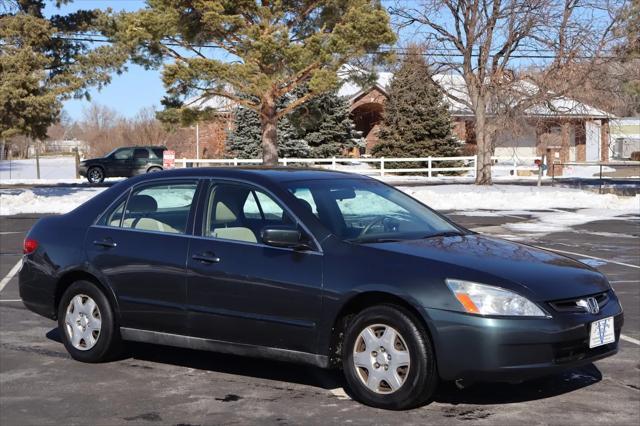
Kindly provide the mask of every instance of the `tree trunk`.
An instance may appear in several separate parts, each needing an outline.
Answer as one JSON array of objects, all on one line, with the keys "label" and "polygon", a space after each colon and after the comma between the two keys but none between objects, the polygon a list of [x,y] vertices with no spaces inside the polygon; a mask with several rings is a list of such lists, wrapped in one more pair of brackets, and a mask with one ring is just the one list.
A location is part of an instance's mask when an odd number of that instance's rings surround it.
[{"label": "tree trunk", "polygon": [[492,185],[491,170],[492,161],[491,158],[492,152],[491,133],[487,127],[486,119],[485,104],[482,102],[478,102],[475,115],[476,120],[475,127],[477,145],[476,184],[479,185]]},{"label": "tree trunk", "polygon": [[275,100],[271,96],[263,100],[260,112],[261,128],[261,135],[262,155],[263,165],[268,166],[278,166],[277,137],[277,110]]}]

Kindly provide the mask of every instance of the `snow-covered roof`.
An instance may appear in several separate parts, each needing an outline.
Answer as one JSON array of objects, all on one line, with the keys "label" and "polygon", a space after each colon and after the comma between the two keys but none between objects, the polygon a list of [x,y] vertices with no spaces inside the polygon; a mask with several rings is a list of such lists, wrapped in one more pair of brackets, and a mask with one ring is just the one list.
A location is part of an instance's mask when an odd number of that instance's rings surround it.
[{"label": "snow-covered roof", "polygon": [[[527,109],[526,114],[536,116],[547,116],[560,117],[565,116],[599,118],[612,118],[613,116],[601,110],[573,99],[562,96],[558,96],[545,102]],[[432,77],[446,92],[455,97],[465,101],[469,101],[468,91],[463,77],[457,74],[437,74]],[[211,96],[207,97],[194,97],[185,101],[185,105],[193,108],[200,109],[210,108],[222,113],[233,111],[236,106],[235,102],[220,96]],[[349,74],[358,70],[346,64],[337,74],[344,81],[338,91],[338,95],[349,98],[352,102],[371,90],[373,87],[363,87],[348,78]],[[393,77],[393,72],[377,72],[374,86],[386,94]],[[472,111],[463,103],[449,97],[445,97],[445,102],[449,103],[452,115],[472,115]],[[539,88],[531,82],[522,81],[517,83],[516,90],[526,93],[535,93]]]},{"label": "snow-covered roof", "polygon": [[[608,118],[612,116],[604,111],[570,98],[558,96],[542,104],[527,109],[526,113],[530,115],[543,116],[575,116],[599,118]],[[457,74],[437,74],[432,77],[436,83],[452,96],[465,101],[469,101],[468,91],[463,77]],[[347,97],[353,101],[372,88],[363,88],[350,80],[346,80],[338,91],[339,95]],[[472,115],[472,111],[463,103],[447,96],[444,100],[450,105],[451,111],[454,115]],[[390,72],[381,72],[377,74],[377,78],[374,86],[386,93],[394,74]],[[537,86],[529,82],[519,82],[517,89],[523,92],[530,93],[537,91]]]}]

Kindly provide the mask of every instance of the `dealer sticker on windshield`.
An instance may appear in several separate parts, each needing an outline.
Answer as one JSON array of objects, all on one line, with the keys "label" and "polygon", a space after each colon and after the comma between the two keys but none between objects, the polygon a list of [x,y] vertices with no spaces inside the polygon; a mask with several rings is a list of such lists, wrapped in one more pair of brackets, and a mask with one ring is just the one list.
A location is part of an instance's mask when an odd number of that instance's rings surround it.
[{"label": "dealer sticker on windshield", "polygon": [[592,348],[604,345],[615,341],[614,324],[614,317],[609,317],[601,320],[595,321],[591,323],[590,338],[589,343],[589,347]]}]

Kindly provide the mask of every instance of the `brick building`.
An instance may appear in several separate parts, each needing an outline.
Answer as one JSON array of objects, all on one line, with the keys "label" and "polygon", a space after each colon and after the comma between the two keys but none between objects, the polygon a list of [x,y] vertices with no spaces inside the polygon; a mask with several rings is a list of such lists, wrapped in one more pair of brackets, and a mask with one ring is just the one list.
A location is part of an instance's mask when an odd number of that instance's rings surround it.
[{"label": "brick building", "polygon": [[[605,112],[569,98],[559,97],[541,105],[528,109],[516,129],[499,132],[496,137],[495,155],[502,157],[527,158],[541,155],[545,150],[558,161],[607,161],[610,155],[609,140],[609,120],[613,117]],[[345,83],[339,91],[340,95],[348,97],[350,101],[353,121],[366,139],[366,153],[378,142],[378,134],[388,87],[392,77],[392,73],[379,73],[378,80],[372,87],[364,89],[355,84]],[[453,132],[460,140],[465,142],[465,153],[475,153],[474,115],[464,104],[445,98],[450,107],[453,123]],[[458,98],[468,98],[466,86],[460,75],[434,75],[440,85]],[[536,88],[528,83],[527,91]]]},{"label": "brick building", "polygon": [[[544,104],[528,109],[516,128],[499,132],[496,137],[495,156],[514,158],[527,158],[539,156],[546,151],[557,162],[584,161],[608,161],[610,154],[609,120],[613,117],[605,112],[569,98],[559,97]],[[393,75],[387,72],[380,72],[374,86],[364,88],[347,80],[337,93],[349,99],[351,115],[357,129],[365,140],[365,148],[358,154],[368,154],[378,141],[378,135],[389,84]],[[224,158],[226,135],[232,129],[234,106],[231,101],[218,97],[213,97],[192,102],[194,108],[213,108],[219,111],[218,119],[199,124],[200,158]],[[463,104],[445,97],[450,106],[454,134],[465,143],[465,154],[474,154],[476,145],[473,113]],[[442,87],[459,98],[468,98],[466,87],[461,76],[445,74],[434,77]],[[185,135],[176,149],[178,157],[195,157],[196,129],[183,129],[181,134]],[[527,83],[526,90],[534,90],[535,86]]]}]

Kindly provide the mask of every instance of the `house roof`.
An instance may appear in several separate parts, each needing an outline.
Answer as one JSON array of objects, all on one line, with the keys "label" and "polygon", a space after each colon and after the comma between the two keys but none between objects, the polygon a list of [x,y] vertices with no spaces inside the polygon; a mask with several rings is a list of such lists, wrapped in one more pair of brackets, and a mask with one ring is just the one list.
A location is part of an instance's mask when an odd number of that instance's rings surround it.
[{"label": "house roof", "polygon": [[[527,109],[526,114],[531,116],[560,117],[614,118],[614,116],[592,106],[564,96],[558,96],[545,102]],[[393,76],[392,72],[378,72],[376,80],[373,86],[364,87],[348,79],[348,74],[353,71],[353,67],[345,66],[337,73],[344,82],[338,90],[338,96],[347,97],[352,103],[375,87],[386,95]],[[457,74],[436,74],[433,78],[445,91],[453,96],[463,100],[469,101],[468,91],[463,77]],[[185,101],[185,105],[199,109],[211,108],[221,113],[230,112],[235,109],[236,103],[226,98],[219,96],[193,97]],[[473,115],[472,111],[463,103],[455,100],[450,97],[445,97],[445,101],[450,105],[452,116],[468,116]],[[538,90],[537,86],[531,82],[521,81],[516,89],[526,93],[532,93]]]},{"label": "house roof", "polygon": [[[614,116],[603,111],[574,99],[562,96],[558,96],[542,104],[531,107],[526,110],[527,115],[563,117],[569,116],[574,117],[609,118]],[[447,93],[462,100],[469,101],[469,97],[466,85],[462,76],[455,74],[436,74],[433,78]],[[373,87],[363,88],[356,83],[346,80],[338,91],[339,95],[348,97],[352,102],[371,90]],[[450,106],[452,114],[461,116],[472,115],[472,111],[463,103],[446,96],[445,100]],[[386,94],[393,76],[392,72],[379,72],[374,86]],[[531,93],[538,90],[537,86],[529,82],[521,81],[517,89],[523,92]]]}]

